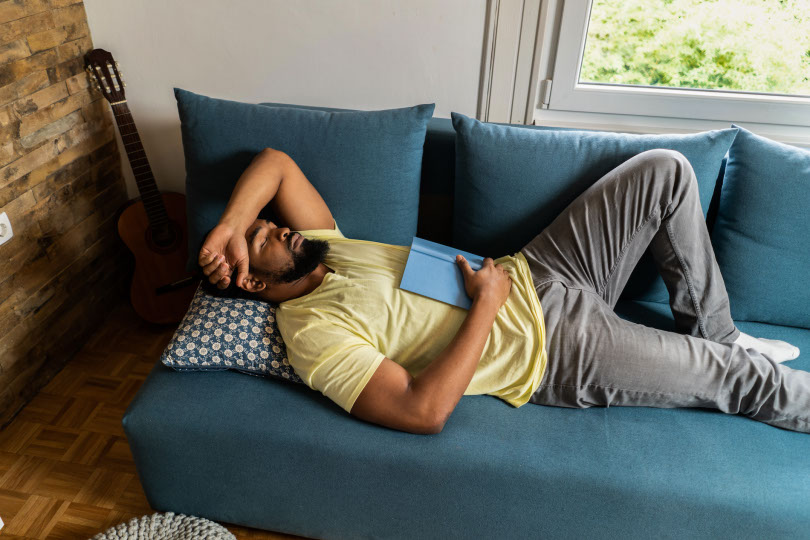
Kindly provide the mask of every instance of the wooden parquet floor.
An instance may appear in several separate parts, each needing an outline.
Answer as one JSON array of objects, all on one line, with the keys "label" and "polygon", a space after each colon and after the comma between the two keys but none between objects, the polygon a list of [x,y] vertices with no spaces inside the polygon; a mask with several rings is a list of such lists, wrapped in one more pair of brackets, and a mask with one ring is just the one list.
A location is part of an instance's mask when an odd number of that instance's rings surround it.
[{"label": "wooden parquet floor", "polygon": [[[131,518],[157,513],[149,505],[140,484],[121,421],[124,412],[173,334],[174,326],[155,325],[141,321],[127,303],[116,307],[103,327],[83,348],[27,405],[0,433],[0,517],[6,525],[0,531],[0,539],[86,539]],[[293,540],[301,537],[269,532],[221,523],[239,539]]]}]

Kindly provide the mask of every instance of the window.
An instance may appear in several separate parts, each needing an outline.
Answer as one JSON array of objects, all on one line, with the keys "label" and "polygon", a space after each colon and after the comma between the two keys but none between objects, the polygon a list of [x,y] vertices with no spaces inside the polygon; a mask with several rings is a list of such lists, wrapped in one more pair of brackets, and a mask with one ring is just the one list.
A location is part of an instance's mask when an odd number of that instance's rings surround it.
[{"label": "window", "polygon": [[594,0],[591,6],[579,82],[694,89],[741,91],[810,97],[810,0],[790,1],[735,0],[731,1],[677,0],[627,0],[620,2],[609,0]]},{"label": "window", "polygon": [[548,80],[539,82],[538,108],[562,111],[757,123],[810,127],[810,0],[556,0],[561,11],[556,52],[552,57],[553,75]]}]

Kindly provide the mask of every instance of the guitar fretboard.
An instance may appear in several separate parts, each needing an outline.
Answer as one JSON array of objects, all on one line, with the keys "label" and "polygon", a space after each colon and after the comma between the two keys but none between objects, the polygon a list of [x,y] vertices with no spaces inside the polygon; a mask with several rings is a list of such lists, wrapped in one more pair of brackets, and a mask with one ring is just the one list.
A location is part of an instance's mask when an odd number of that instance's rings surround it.
[{"label": "guitar fretboard", "polygon": [[112,104],[111,105],[129,162],[149,220],[152,227],[158,229],[164,228],[168,223],[168,216],[156,183],[133,118],[125,101]]}]

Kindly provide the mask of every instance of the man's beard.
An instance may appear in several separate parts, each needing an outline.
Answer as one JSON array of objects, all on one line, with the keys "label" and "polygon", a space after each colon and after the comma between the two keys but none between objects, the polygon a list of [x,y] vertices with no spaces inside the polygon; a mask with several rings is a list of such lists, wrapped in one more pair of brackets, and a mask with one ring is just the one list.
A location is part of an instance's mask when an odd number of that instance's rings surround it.
[{"label": "man's beard", "polygon": [[269,272],[266,277],[270,285],[290,283],[298,280],[306,276],[316,269],[325,258],[330,249],[329,243],[325,240],[311,239],[303,238],[297,253],[291,250],[292,256],[292,265],[288,268],[282,271]]}]

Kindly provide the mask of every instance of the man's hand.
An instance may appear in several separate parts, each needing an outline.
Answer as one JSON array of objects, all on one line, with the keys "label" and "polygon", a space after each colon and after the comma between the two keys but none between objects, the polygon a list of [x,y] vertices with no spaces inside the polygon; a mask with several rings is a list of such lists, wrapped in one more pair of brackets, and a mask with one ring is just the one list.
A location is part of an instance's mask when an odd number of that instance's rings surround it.
[{"label": "man's hand", "polygon": [[203,268],[203,272],[212,284],[216,284],[219,289],[226,289],[230,283],[230,275],[233,268],[237,269],[236,285],[241,287],[248,274],[249,260],[247,242],[243,234],[228,224],[220,223],[207,235],[198,257],[198,262]]},{"label": "man's hand", "polygon": [[464,279],[466,292],[471,299],[475,300],[480,297],[491,298],[499,308],[506,302],[510,293],[512,281],[507,271],[502,264],[495,265],[492,258],[484,258],[482,266],[478,271],[473,271],[464,257],[458,253],[455,260],[461,269]]}]

